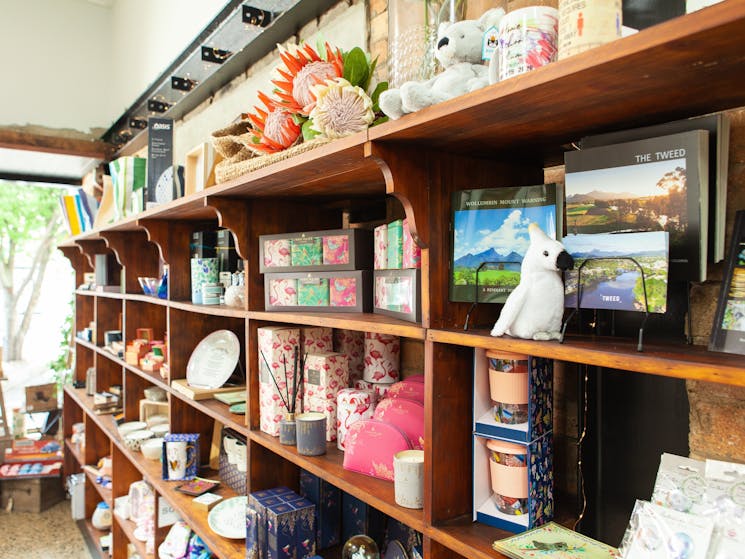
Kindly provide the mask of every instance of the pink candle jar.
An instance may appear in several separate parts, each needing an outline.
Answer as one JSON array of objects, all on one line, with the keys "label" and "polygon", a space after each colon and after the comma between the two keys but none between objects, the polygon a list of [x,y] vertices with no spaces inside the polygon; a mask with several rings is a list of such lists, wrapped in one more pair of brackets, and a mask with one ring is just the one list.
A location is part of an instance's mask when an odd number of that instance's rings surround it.
[{"label": "pink candle jar", "polygon": [[529,407],[528,374],[529,357],[525,355],[504,352],[486,351],[488,361],[490,392],[491,399],[494,403],[494,417],[496,421],[505,424],[519,424],[528,422]]},{"label": "pink candle jar", "polygon": [[502,513],[510,515],[520,515],[528,513],[528,484],[527,451],[526,447],[513,443],[489,439],[485,444],[490,452],[490,474],[493,497],[497,507]]}]

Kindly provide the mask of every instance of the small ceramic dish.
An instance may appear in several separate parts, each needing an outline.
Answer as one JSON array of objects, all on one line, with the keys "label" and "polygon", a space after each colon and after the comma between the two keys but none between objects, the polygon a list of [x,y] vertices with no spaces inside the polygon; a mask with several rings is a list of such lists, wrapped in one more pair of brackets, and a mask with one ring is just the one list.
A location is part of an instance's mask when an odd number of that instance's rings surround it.
[{"label": "small ceramic dish", "polygon": [[130,422],[124,423],[118,426],[118,430],[121,436],[124,437],[128,434],[132,432],[142,430],[147,428],[147,423],[140,421],[134,421]]},{"label": "small ceramic dish", "polygon": [[160,437],[148,439],[142,442],[140,449],[142,453],[147,459],[154,460],[159,460],[162,455],[162,450],[164,438]]},{"label": "small ceramic dish", "polygon": [[149,430],[153,432],[156,437],[162,437],[169,433],[170,433],[170,425],[167,423],[160,423],[150,427]]},{"label": "small ceramic dish", "polygon": [[142,443],[147,440],[153,438],[154,434],[151,430],[141,430],[139,431],[134,431],[127,434],[124,438],[124,442],[127,447],[128,448],[133,451],[139,451]]},{"label": "small ceramic dish", "polygon": [[162,402],[166,401],[166,391],[159,387],[155,386],[151,386],[144,389],[144,394],[146,399],[150,401],[157,402]]},{"label": "small ceramic dish", "polygon": [[168,423],[168,416],[163,414],[158,414],[150,416],[146,420],[147,428],[152,430],[152,427],[159,425],[166,424]]}]

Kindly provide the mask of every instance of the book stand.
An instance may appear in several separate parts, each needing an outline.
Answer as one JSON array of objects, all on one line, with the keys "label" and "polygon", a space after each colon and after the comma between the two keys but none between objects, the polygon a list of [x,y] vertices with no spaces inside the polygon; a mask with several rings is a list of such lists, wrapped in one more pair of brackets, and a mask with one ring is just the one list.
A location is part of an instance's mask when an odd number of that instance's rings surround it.
[{"label": "book stand", "polygon": [[480,264],[476,271],[476,279],[474,300],[466,313],[466,317],[464,325],[464,331],[468,331],[470,318],[472,313],[475,309],[479,302],[479,275],[482,270],[489,265],[493,265],[516,264],[521,265],[521,262],[515,261],[485,261]]},{"label": "book stand", "polygon": [[[644,298],[644,317],[639,328],[638,336],[637,351],[642,353],[643,349],[643,337],[644,327],[649,317],[646,282],[644,271],[638,261],[631,257],[596,257],[594,258],[588,258],[582,262],[577,271],[577,299],[575,307],[564,322],[561,332],[560,343],[564,342],[565,333],[568,325],[575,314],[579,314],[581,303],[583,282],[582,284],[582,270],[588,262],[627,260],[633,263],[638,268],[641,275]],[[581,321],[578,325],[578,330],[581,330]]]}]

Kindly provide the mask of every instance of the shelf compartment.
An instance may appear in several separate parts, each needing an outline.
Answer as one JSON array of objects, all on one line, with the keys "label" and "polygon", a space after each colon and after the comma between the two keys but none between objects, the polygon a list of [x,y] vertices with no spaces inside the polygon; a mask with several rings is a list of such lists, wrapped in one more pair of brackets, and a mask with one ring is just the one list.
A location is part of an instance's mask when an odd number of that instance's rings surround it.
[{"label": "shelf compartment", "polygon": [[592,133],[652,124],[704,114],[745,104],[741,53],[745,47],[745,1],[731,0],[691,14],[673,19],[637,33],[493,85],[371,128],[368,135],[372,141],[410,142],[468,154],[491,155],[497,150],[529,146],[532,151],[548,145],[556,148]]},{"label": "shelf compartment", "polygon": [[193,400],[182,394],[176,390],[172,390],[171,394],[189,406],[208,416],[222,424],[247,436],[248,432],[248,428],[246,425],[245,415],[234,414],[229,411],[229,406],[215,399]]},{"label": "shelf compartment", "polygon": [[100,538],[108,533],[107,531],[97,530],[91,523],[89,514],[88,518],[83,520],[78,520],[76,523],[86,539],[90,541],[97,552],[99,558],[108,557],[109,555],[108,551],[104,551],[100,544]]},{"label": "shelf compartment", "polygon": [[643,352],[636,351],[636,339],[603,338],[575,336],[567,336],[565,343],[537,341],[505,337],[493,337],[485,330],[429,330],[427,334],[428,339],[436,342],[512,352],[628,371],[693,380],[722,383],[737,386],[745,386],[745,367],[741,356],[708,351],[701,346],[645,343]]},{"label": "shelf compartment", "polygon": [[[342,467],[343,452],[337,449],[335,442],[328,444],[326,455],[311,457],[298,454],[296,447],[279,444],[278,438],[259,431],[252,430],[249,435],[250,440],[288,461],[329,482],[344,491],[364,501],[383,513],[400,521],[419,532],[423,532],[425,528],[424,511],[405,508],[395,504],[393,483],[347,470]],[[254,490],[254,483],[251,483],[251,490]],[[253,454],[253,448],[249,451]]]},{"label": "shelf compartment", "polygon": [[369,313],[316,313],[248,311],[247,315],[249,319],[307,326],[322,326],[340,329],[345,329],[365,332],[370,331],[409,338],[423,340],[425,336],[425,330],[421,325],[379,314]]},{"label": "shelf compartment", "polygon": [[106,488],[102,486],[96,482],[96,473],[92,471],[92,467],[89,465],[85,467],[84,466],[83,470],[91,485],[93,485],[101,498],[102,501],[106,502],[106,503],[113,512],[113,503],[112,488]]},{"label": "shelf compartment", "polygon": [[123,330],[123,301],[121,297],[113,298],[108,298],[96,297],[96,307],[95,316],[96,326],[94,342],[96,346],[103,347],[104,343],[104,332],[111,331]]},{"label": "shelf compartment", "polygon": [[141,558],[146,559],[155,559],[155,554],[146,554],[146,544],[135,537],[134,532],[136,528],[136,524],[129,520],[124,519],[113,513],[114,520],[128,541],[134,546]]},{"label": "shelf compartment", "polygon": [[468,517],[448,525],[427,528],[426,533],[430,538],[465,558],[472,559],[484,559],[507,558],[492,548],[492,542],[514,535],[514,534],[483,524],[471,521]]}]

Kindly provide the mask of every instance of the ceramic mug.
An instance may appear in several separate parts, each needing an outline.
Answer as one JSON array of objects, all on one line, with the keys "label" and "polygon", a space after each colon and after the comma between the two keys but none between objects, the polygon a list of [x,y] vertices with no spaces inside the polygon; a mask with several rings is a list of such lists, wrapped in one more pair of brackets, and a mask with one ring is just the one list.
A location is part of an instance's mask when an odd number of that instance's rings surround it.
[{"label": "ceramic mug", "polygon": [[242,441],[236,441],[235,450],[235,464],[239,472],[247,472],[247,444]]},{"label": "ceramic mug", "polygon": [[424,456],[423,450],[404,450],[396,453],[393,458],[394,480],[394,492],[395,502],[400,506],[413,509],[423,509]]},{"label": "ceramic mug", "polygon": [[192,303],[199,304],[203,304],[202,287],[203,284],[214,284],[218,282],[219,275],[218,262],[218,258],[191,258],[191,281]]},{"label": "ceramic mug", "polygon": [[298,454],[309,456],[316,456],[326,454],[326,418],[325,414],[318,412],[308,412],[296,416],[296,435]]},{"label": "ceramic mug", "polygon": [[188,451],[188,446],[187,441],[166,441],[166,451],[168,479],[183,479],[186,475]]}]

